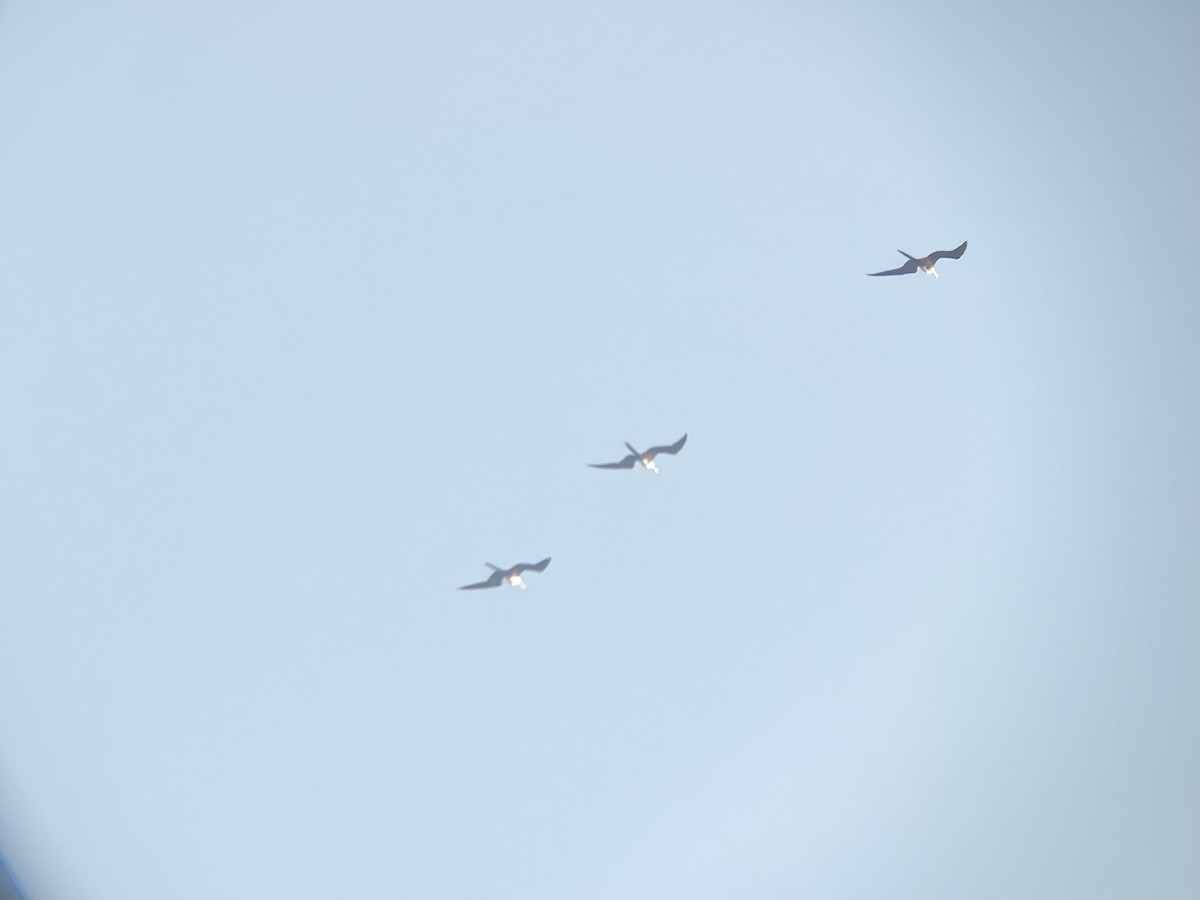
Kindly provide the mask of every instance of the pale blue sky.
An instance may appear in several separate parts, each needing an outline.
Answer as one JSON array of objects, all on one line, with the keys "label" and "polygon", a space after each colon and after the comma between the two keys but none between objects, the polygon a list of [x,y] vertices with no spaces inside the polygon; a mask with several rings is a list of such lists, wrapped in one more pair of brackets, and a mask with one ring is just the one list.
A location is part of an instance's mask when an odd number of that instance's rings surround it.
[{"label": "pale blue sky", "polygon": [[[970,3],[921,12],[894,3],[339,3],[8,2],[0,4],[0,761],[0,845],[31,897],[1175,898],[1200,895],[1200,500],[1198,23],[1195,2]],[[585,468],[687,432],[690,442],[660,475]],[[553,556],[526,591],[455,592],[485,568]],[[968,239],[969,251],[932,278],[867,279],[864,274]]]}]

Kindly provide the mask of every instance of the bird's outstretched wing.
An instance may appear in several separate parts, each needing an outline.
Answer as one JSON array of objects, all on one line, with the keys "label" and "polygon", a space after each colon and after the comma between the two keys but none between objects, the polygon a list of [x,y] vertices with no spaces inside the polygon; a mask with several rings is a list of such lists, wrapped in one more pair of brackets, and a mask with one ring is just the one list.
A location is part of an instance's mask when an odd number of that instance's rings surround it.
[{"label": "bird's outstretched wing", "polygon": [[546,569],[552,559],[548,557],[536,563],[532,564],[526,563],[518,563],[508,570],[508,574],[519,574],[528,571],[542,572]]},{"label": "bird's outstretched wing", "polygon": [[495,570],[487,580],[480,582],[460,587],[458,590],[472,590],[499,587],[504,579],[506,572],[499,570]]},{"label": "bird's outstretched wing", "polygon": [[646,456],[656,456],[660,454],[677,454],[685,444],[687,440],[687,433],[673,444],[666,446],[657,446],[649,448],[646,452]]},{"label": "bird's outstretched wing", "polygon": [[928,257],[931,262],[935,262],[940,259],[945,258],[959,259],[964,253],[967,247],[967,241],[964,241],[962,244],[953,250],[941,250],[933,252]]},{"label": "bird's outstretched wing", "polygon": [[604,464],[588,464],[590,467],[604,469],[629,469],[634,467],[640,457],[634,454],[630,454],[621,461]]},{"label": "bird's outstretched wing", "polygon": [[869,276],[887,276],[909,274],[917,273],[919,262],[911,257],[905,264],[898,268],[874,273],[868,273]]}]

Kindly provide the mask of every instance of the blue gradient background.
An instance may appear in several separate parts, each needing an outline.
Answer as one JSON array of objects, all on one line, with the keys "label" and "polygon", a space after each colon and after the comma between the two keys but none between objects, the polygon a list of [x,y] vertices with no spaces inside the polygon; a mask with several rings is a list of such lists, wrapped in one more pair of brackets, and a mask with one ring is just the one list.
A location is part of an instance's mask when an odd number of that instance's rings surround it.
[{"label": "blue gradient background", "polygon": [[[961,4],[917,12],[894,3],[528,3],[13,2],[0,8],[0,845],[31,897],[1175,898],[1200,895],[1198,272],[1198,7],[1194,2]],[[634,445],[670,442],[686,431],[691,441],[660,475],[587,470]],[[554,557],[526,591],[454,592],[498,563]],[[869,279],[863,274],[968,239],[970,250],[929,278]]]}]

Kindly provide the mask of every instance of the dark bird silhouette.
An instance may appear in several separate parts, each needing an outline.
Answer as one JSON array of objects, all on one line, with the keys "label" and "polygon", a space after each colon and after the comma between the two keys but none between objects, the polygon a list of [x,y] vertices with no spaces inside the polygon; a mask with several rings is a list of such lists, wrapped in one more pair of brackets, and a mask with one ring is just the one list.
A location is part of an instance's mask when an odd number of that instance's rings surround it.
[{"label": "dark bird silhouette", "polygon": [[919,272],[936,277],[939,276],[935,269],[936,263],[943,258],[959,259],[964,253],[968,244],[965,240],[961,245],[950,251],[942,250],[936,251],[923,258],[916,258],[901,250],[897,251],[907,258],[907,262],[899,268],[868,274],[872,276],[885,276],[911,274]]},{"label": "dark bird silhouette", "polygon": [[643,453],[639,452],[629,443],[625,441],[625,445],[629,450],[631,454],[617,462],[602,464],[587,464],[591,467],[605,469],[630,469],[639,463],[645,468],[657,474],[659,470],[654,461],[656,456],[663,454],[677,454],[687,441],[687,433],[672,445],[651,447]]},{"label": "dark bird silhouette", "polygon": [[503,569],[491,563],[484,563],[492,570],[492,574],[487,580],[457,588],[461,590],[472,590],[498,587],[503,583],[507,583],[511,586],[523,589],[527,586],[522,577],[522,573],[529,571],[543,572],[552,560],[548,557],[535,564],[519,563],[507,569]]}]

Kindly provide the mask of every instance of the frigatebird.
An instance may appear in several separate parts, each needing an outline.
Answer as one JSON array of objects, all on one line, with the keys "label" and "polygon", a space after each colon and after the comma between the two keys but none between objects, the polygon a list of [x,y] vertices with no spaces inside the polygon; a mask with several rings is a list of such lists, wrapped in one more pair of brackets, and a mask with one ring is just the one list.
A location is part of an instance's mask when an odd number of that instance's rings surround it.
[{"label": "frigatebird", "polygon": [[960,259],[967,247],[967,240],[963,243],[953,250],[942,250],[936,251],[923,258],[916,258],[901,250],[896,251],[907,257],[907,262],[899,268],[868,274],[872,276],[885,276],[911,274],[920,271],[926,275],[939,276],[935,269],[936,263],[943,258]]},{"label": "frigatebird", "polygon": [[606,469],[630,469],[639,463],[645,468],[657,474],[659,470],[654,461],[659,454],[677,454],[687,441],[687,433],[672,445],[651,447],[644,452],[638,452],[629,442],[624,443],[631,453],[620,461],[606,464],[587,464],[591,467]]},{"label": "frigatebird", "polygon": [[535,564],[519,563],[507,569],[503,569],[491,563],[484,563],[492,570],[492,574],[487,580],[457,588],[461,590],[470,590],[499,587],[503,582],[515,587],[523,589],[527,587],[522,578],[522,572],[531,571],[543,572],[549,564],[552,558],[548,557]]}]

